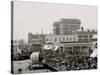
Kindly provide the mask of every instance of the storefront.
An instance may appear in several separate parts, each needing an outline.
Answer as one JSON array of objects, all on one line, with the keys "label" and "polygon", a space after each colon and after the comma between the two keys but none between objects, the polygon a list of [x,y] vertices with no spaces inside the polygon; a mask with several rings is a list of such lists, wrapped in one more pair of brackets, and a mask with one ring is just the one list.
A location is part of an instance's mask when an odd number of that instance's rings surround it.
[{"label": "storefront", "polygon": [[91,47],[93,47],[93,43],[91,42],[86,43],[88,42],[81,42],[83,43],[76,42],[78,43],[62,43],[61,42],[60,47],[59,51],[61,55],[61,53],[65,53],[68,54],[66,53],[73,54],[84,54],[89,55],[90,54],[90,50],[91,52],[93,48]]}]

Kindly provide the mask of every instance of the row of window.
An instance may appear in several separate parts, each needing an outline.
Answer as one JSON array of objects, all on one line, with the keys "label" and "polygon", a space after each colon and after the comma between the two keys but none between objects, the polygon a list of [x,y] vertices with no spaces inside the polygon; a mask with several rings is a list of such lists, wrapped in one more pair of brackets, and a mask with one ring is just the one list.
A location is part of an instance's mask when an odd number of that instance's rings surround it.
[{"label": "row of window", "polygon": [[71,41],[76,41],[76,40],[75,36],[74,38],[69,37],[71,38],[66,37],[68,38],[63,38],[65,37],[61,38],[61,36],[58,40],[56,37],[54,41],[61,41],[59,42],[64,41],[62,42]]},{"label": "row of window", "polygon": [[89,40],[87,39],[78,39],[79,42],[84,42],[82,41],[86,42]]},{"label": "row of window", "polygon": [[82,35],[84,36],[80,35],[79,34],[78,38],[89,38],[87,37],[92,38],[94,36],[91,35],[87,36],[89,35]]},{"label": "row of window", "polygon": [[[58,40],[58,38],[54,38],[55,43],[57,41],[63,42],[70,41],[76,41],[76,40],[75,36],[74,38],[69,37],[71,38],[66,37],[68,38],[63,38],[65,37],[61,38],[61,36]],[[49,41],[49,39],[46,39],[46,41]]]},{"label": "row of window", "polygon": [[[64,42],[77,41],[88,41],[88,39],[93,37],[92,35],[88,35],[90,36],[86,35],[82,36],[83,35],[79,35],[78,38],[78,39],[74,37],[58,37],[60,38],[56,37],[54,39],[55,43],[57,41]],[[50,41],[48,38],[46,41]],[[88,37],[89,37],[90,38],[88,38]]]}]

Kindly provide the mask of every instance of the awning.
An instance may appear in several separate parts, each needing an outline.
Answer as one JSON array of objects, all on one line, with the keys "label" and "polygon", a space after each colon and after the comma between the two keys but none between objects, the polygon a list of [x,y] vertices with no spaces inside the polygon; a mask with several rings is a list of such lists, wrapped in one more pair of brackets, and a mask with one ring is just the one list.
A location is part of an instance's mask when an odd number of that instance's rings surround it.
[{"label": "awning", "polygon": [[95,48],[90,56],[91,57],[97,57],[97,49]]}]

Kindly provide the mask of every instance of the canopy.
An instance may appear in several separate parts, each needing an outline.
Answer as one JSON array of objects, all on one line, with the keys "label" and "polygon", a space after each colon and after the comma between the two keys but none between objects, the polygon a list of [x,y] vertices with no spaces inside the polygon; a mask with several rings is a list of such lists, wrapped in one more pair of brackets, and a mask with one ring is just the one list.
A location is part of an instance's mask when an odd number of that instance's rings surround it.
[{"label": "canopy", "polygon": [[97,48],[95,48],[90,56],[91,57],[97,57]]},{"label": "canopy", "polygon": [[58,50],[59,46],[54,45],[56,46],[50,45],[44,45],[44,47],[43,48],[47,50],[49,50],[53,49],[54,51]]},{"label": "canopy", "polygon": [[44,45],[43,49],[49,50],[53,48],[53,46],[51,45]]},{"label": "canopy", "polygon": [[54,48],[54,52],[55,51],[59,49],[59,46],[55,46]]}]

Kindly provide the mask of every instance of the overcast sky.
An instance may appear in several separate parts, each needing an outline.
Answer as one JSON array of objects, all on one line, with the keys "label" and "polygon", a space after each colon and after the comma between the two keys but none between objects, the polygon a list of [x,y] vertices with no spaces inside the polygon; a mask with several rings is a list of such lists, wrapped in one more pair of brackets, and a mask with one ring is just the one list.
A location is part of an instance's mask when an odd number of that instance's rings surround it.
[{"label": "overcast sky", "polygon": [[78,5],[62,4],[49,3],[27,2],[19,1],[15,1],[14,4],[14,39],[22,39],[20,38],[27,40],[28,34],[29,32],[36,33],[41,33],[42,28],[44,33],[48,33],[52,32],[53,26],[53,22],[58,21],[63,18],[75,18],[80,19],[82,23],[81,22],[81,26],[82,26],[87,29],[97,29],[97,10],[96,6],[92,6]]}]

